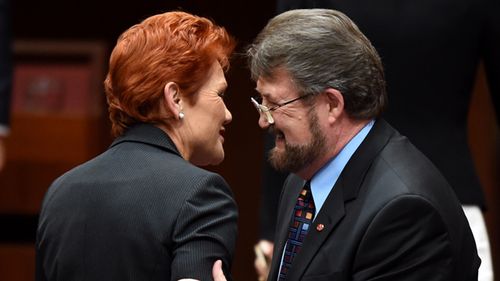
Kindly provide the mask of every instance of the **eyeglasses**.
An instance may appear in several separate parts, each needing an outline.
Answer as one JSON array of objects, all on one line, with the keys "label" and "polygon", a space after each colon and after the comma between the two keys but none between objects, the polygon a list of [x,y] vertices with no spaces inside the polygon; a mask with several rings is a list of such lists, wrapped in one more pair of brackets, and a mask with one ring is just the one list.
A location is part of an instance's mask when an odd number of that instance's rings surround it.
[{"label": "eyeglasses", "polygon": [[263,114],[269,124],[274,124],[274,120],[272,116],[271,112],[279,108],[294,102],[312,95],[312,93],[308,93],[310,94],[303,95],[293,99],[274,106],[270,108],[260,103],[255,99],[252,96],[251,101],[259,113],[259,114]]}]

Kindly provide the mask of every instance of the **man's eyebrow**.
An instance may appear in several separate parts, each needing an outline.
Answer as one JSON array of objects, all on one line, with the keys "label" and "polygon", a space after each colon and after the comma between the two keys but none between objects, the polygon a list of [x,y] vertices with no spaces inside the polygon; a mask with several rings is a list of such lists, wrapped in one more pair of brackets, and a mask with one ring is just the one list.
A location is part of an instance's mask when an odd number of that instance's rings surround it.
[{"label": "man's eyebrow", "polygon": [[257,87],[253,89],[262,97],[266,97],[267,99],[271,96],[270,95],[269,93],[262,93]]}]

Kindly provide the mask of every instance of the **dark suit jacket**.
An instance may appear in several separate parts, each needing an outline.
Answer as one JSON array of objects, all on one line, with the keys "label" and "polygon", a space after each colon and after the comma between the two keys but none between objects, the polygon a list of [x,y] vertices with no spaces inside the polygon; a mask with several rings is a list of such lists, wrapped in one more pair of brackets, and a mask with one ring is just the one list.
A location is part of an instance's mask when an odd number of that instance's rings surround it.
[{"label": "dark suit jacket", "polygon": [[10,104],[12,85],[12,76],[11,53],[11,38],[10,13],[9,0],[0,0],[0,125],[8,126],[9,120]]},{"label": "dark suit jacket", "polygon": [[[316,218],[287,276],[289,281],[300,280],[397,280],[413,281],[446,280],[452,281],[476,280],[480,262],[472,234],[461,207],[452,189],[431,162],[408,141],[383,120],[378,120],[375,125],[347,164]],[[287,180],[281,199],[274,253],[269,280],[276,280],[280,259],[295,201],[305,181],[292,174]],[[316,229],[317,224],[325,224],[322,232]]]},{"label": "dark suit jacket", "polygon": [[105,281],[146,280],[176,280],[182,278],[195,278],[201,280],[211,280],[211,271],[214,261],[220,257],[223,261],[226,275],[228,275],[234,249],[237,232],[237,208],[230,189],[221,176],[194,166],[182,158],[173,143],[163,131],[151,125],[141,124],[132,128],[116,140],[106,152],[61,176],[50,187],[44,199],[39,222],[36,245],[37,263],[37,280],[101,280]]}]

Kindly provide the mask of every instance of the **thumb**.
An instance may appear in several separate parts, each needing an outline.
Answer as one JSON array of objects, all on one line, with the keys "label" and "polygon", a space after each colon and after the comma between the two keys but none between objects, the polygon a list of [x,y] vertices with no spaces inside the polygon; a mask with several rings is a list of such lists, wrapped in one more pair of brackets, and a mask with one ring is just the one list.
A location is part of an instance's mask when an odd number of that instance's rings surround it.
[{"label": "thumb", "polygon": [[214,281],[226,281],[226,279],[222,270],[222,262],[221,260],[217,260],[214,264],[212,272],[213,277]]},{"label": "thumb", "polygon": [[262,240],[259,244],[260,247],[264,254],[268,257],[272,256],[273,252],[273,248],[274,244],[273,243],[266,240]]}]

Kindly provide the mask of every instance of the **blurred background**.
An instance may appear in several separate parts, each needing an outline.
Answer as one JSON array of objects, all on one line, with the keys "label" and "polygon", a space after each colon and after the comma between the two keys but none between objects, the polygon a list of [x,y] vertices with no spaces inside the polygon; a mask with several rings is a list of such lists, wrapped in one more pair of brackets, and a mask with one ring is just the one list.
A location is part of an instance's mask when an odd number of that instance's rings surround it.
[{"label": "blurred background", "polygon": [[[199,0],[87,1],[66,1],[56,0],[38,1],[16,0],[11,2],[12,31],[14,47],[14,84],[11,110],[11,132],[6,141],[7,160],[5,168],[0,174],[0,280],[19,281],[34,280],[34,241],[39,209],[45,192],[52,181],[66,171],[102,152],[111,142],[102,82],[106,73],[107,59],[116,39],[125,29],[151,15],[170,10],[182,10],[210,18],[227,29],[238,41],[237,53],[242,53],[244,48],[274,14],[276,3],[271,0],[237,1],[224,0],[204,1]],[[234,280],[257,280],[253,267],[253,245],[258,239],[258,206],[260,198],[261,168],[263,153],[263,135],[257,124],[258,115],[248,99],[256,94],[244,58],[237,54],[234,58],[227,78],[229,85],[226,102],[234,120],[228,127],[225,144],[226,158],[221,166],[208,168],[223,175],[234,191],[240,212],[238,245],[233,270]],[[480,68],[470,111],[469,141],[478,173],[484,188],[489,209],[486,216],[490,236],[496,275],[500,275],[500,175],[500,138],[483,73]]]}]

